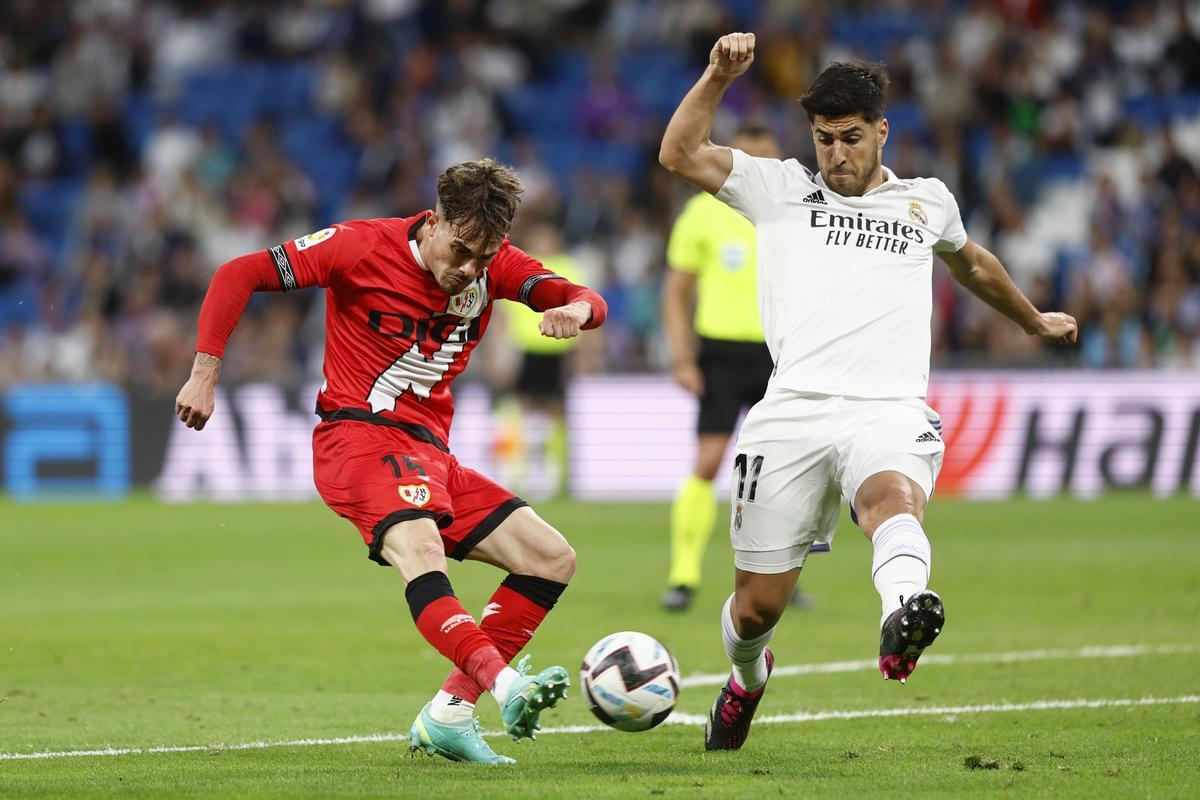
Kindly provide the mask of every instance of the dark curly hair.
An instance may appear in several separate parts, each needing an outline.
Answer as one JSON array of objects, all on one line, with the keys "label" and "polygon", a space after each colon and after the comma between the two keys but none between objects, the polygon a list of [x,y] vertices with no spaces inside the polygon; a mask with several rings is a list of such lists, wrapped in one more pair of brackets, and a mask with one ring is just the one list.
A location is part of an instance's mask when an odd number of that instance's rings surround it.
[{"label": "dark curly hair", "polygon": [[810,86],[807,94],[800,98],[800,103],[805,110],[811,125],[817,115],[836,119],[860,113],[866,122],[875,122],[883,117],[890,80],[885,65],[879,62],[867,62],[855,60],[850,62],[834,62],[817,76]]},{"label": "dark curly hair", "polygon": [[440,214],[463,238],[472,241],[482,238],[490,243],[507,235],[511,227],[524,187],[514,170],[490,158],[456,164],[448,168],[437,178],[436,189]]}]

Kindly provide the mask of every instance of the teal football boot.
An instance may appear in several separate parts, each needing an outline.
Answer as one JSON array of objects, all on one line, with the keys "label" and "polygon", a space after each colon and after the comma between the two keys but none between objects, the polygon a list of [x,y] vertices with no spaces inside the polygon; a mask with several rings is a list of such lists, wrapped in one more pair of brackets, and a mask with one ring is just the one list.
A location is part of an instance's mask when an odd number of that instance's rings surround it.
[{"label": "teal football boot", "polygon": [[542,710],[556,705],[559,699],[566,697],[569,680],[567,670],[560,666],[549,667],[534,676],[528,676],[530,656],[526,655],[518,664],[517,669],[520,675],[512,684],[502,708],[502,719],[507,731],[515,741],[525,738],[536,738],[535,732],[539,729],[539,715]]},{"label": "teal football boot", "polygon": [[410,753],[422,751],[430,755],[439,755],[450,760],[479,764],[514,764],[516,760],[496,753],[480,735],[478,720],[472,719],[456,723],[442,723],[432,718],[429,712],[432,704],[426,704],[415,720],[410,731]]}]

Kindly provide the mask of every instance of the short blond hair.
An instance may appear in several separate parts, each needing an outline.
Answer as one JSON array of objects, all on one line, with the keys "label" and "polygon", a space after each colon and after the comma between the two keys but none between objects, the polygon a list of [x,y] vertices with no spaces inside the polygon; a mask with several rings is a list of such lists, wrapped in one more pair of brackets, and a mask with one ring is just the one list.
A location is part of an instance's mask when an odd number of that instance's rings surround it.
[{"label": "short blond hair", "polygon": [[479,159],[449,166],[438,178],[436,184],[439,213],[465,240],[474,241],[481,238],[488,243],[507,236],[512,224],[524,187],[514,170],[490,158]]}]

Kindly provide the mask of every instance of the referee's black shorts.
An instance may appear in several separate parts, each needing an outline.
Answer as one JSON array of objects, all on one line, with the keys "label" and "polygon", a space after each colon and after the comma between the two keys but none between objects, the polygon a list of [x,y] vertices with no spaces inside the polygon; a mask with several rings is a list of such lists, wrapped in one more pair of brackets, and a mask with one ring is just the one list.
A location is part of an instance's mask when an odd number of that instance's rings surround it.
[{"label": "referee's black shorts", "polygon": [[701,397],[697,429],[700,434],[728,434],[732,432],[742,408],[758,402],[763,396],[773,369],[773,363],[765,343],[719,340],[700,337],[698,363],[704,379],[704,391]]},{"label": "referee's black shorts", "polygon": [[518,395],[532,400],[546,402],[564,400],[566,376],[565,353],[544,354],[525,352],[521,364],[516,383],[516,388]]}]

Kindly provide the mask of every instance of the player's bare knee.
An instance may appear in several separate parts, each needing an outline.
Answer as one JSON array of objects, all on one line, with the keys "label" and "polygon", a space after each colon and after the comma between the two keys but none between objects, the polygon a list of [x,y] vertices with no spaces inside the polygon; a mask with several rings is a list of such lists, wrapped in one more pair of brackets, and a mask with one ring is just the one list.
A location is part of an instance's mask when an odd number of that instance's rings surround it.
[{"label": "player's bare knee", "polygon": [[398,569],[402,574],[406,581],[430,571],[446,571],[446,565],[444,548],[436,528],[430,520],[413,520],[393,525],[383,534],[384,538],[380,551],[384,559]]},{"label": "player's bare knee", "polygon": [[574,574],[576,567],[576,551],[563,539],[560,546],[547,559],[541,571],[545,573],[539,576],[562,583],[568,583]]},{"label": "player's bare knee", "polygon": [[910,514],[922,522],[925,503],[925,499],[920,489],[908,478],[898,473],[890,473],[873,476],[862,486],[856,496],[854,506],[859,526],[867,537],[871,537],[878,526],[888,519],[901,514]]},{"label": "player's bare knee", "polygon": [[911,496],[905,497],[899,496],[888,498],[882,502],[870,507],[868,511],[856,511],[859,521],[859,526],[868,538],[872,537],[878,526],[890,518],[903,514],[909,514],[917,518],[918,522],[923,522],[923,505]]},{"label": "player's bare knee", "polygon": [[385,555],[391,553],[399,559],[406,562],[439,563],[444,560],[444,550],[439,542],[426,540],[422,538],[415,541],[404,541],[406,537],[394,533],[385,540],[383,551]]},{"label": "player's bare knee", "polygon": [[762,609],[748,609],[739,614],[735,621],[737,631],[739,636],[744,639],[757,638],[773,628],[779,619],[778,615]]},{"label": "player's bare knee", "polygon": [[544,535],[539,535],[535,546],[526,548],[519,564],[509,566],[510,570],[531,575],[566,584],[574,574],[576,566],[576,552],[562,535],[552,527],[545,525]]},{"label": "player's bare knee", "polygon": [[560,564],[562,571],[560,581],[565,583],[569,581],[574,574],[576,569],[576,551],[568,544],[561,560]]}]

